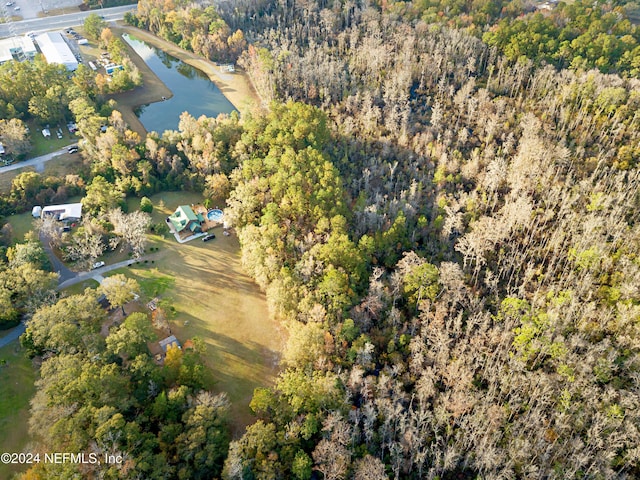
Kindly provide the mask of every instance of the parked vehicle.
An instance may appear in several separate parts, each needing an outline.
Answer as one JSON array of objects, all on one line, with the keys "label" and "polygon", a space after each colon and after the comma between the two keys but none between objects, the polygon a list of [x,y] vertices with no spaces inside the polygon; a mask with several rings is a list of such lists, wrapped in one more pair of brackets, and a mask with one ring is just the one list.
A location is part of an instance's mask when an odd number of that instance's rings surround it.
[{"label": "parked vehicle", "polygon": [[95,263],[94,263],[91,268],[92,270],[95,269],[103,267],[105,264],[105,262],[104,261],[100,261]]},{"label": "parked vehicle", "polygon": [[208,241],[216,238],[215,234],[209,234],[205,236],[202,239],[203,242],[207,242]]},{"label": "parked vehicle", "polygon": [[77,153],[78,151],[78,147],[76,146],[72,146],[68,147],[68,153],[70,154]]}]

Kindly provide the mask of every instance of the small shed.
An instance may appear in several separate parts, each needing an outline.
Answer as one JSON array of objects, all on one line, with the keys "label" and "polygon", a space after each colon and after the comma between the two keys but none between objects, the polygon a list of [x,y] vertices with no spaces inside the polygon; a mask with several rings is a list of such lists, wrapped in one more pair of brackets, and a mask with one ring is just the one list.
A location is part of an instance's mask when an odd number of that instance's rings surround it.
[{"label": "small shed", "polygon": [[46,128],[42,130],[42,134],[44,136],[42,137],[49,138],[51,137],[51,133],[49,129],[47,128]]},{"label": "small shed", "polygon": [[179,342],[175,336],[173,335],[172,335],[160,341],[159,340],[159,344],[165,354],[170,346],[176,346],[181,349],[181,346]]},{"label": "small shed", "polygon": [[40,218],[41,216],[42,211],[42,207],[40,206],[34,206],[32,209],[32,216],[35,218]]}]

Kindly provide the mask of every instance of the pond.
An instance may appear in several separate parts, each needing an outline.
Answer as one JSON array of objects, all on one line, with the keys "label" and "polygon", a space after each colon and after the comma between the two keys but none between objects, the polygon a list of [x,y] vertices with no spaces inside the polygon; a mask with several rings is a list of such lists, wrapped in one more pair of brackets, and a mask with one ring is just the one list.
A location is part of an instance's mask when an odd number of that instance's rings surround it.
[{"label": "pond", "polygon": [[161,133],[165,130],[178,130],[179,116],[185,111],[189,112],[195,118],[205,115],[209,117],[216,117],[219,113],[231,113],[235,108],[206,74],[159,49],[152,46],[126,33],[123,38],[136,52],[173,93],[173,97],[167,100],[141,106],[136,109],[136,114],[148,132],[155,131]]}]

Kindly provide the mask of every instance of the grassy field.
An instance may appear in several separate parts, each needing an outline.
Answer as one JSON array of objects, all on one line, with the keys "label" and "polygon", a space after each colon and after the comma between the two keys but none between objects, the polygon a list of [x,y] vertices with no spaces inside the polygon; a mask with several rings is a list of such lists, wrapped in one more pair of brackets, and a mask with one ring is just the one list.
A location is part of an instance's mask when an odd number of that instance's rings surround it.
[{"label": "grassy field", "polygon": [[13,230],[12,239],[12,243],[21,242],[24,238],[25,234],[34,228],[32,226],[33,218],[30,212],[25,212],[25,213],[14,215],[7,217],[7,221],[11,224]]},{"label": "grassy field", "polygon": [[70,134],[66,127],[61,125],[60,128],[62,129],[63,135],[61,139],[57,138],[56,133],[58,126],[50,126],[51,138],[46,138],[41,134],[42,128],[39,124],[32,122],[27,122],[30,129],[30,134],[32,145],[32,149],[27,156],[28,158],[32,158],[59,150],[64,147],[77,142],[77,138],[74,134]]},{"label": "grassy field", "polygon": [[63,295],[69,296],[84,293],[86,288],[91,288],[95,289],[99,286],[99,282],[93,279],[89,279],[82,282],[68,287],[61,291]]},{"label": "grassy field", "polygon": [[[68,174],[77,173],[84,167],[82,157],[77,154],[71,154],[65,153],[56,157],[45,163],[45,168],[41,175],[45,178],[49,176],[63,177]],[[21,173],[29,171],[35,171],[35,167],[29,166],[20,169],[4,172],[0,176],[0,194],[9,194],[13,179]]]},{"label": "grassy field", "polygon": [[26,167],[20,169],[4,172],[0,176],[0,193],[1,193],[6,195],[10,193],[12,183],[13,179],[21,173],[28,171],[35,171],[34,167]]},{"label": "grassy field", "polygon": [[[197,239],[185,244],[178,244],[172,234],[165,237],[153,236],[147,251],[152,257],[145,263],[110,273],[124,273],[140,282],[144,295],[142,301],[157,295],[171,299],[177,312],[176,318],[171,322],[171,331],[182,342],[194,336],[200,336],[208,346],[205,362],[213,373],[215,391],[226,391],[232,403],[231,414],[235,435],[240,435],[253,418],[248,407],[254,388],[271,384],[278,371],[280,353],[284,345],[284,330],[269,317],[265,298],[256,285],[242,270],[239,244],[235,236],[223,236],[221,229],[216,229],[217,238],[207,243]],[[186,192],[165,192],[151,197],[154,208],[152,215],[153,223],[160,223],[180,205],[202,202],[202,195]],[[14,230],[14,239],[22,238],[31,227],[31,216],[29,212],[9,218]],[[81,293],[85,288],[97,286],[97,282],[91,280],[65,290],[68,294]],[[104,257],[109,265],[118,261],[122,253],[111,253]],[[129,199],[129,212],[139,207],[139,199]]]},{"label": "grassy field", "polygon": [[45,170],[40,174],[44,177],[53,176],[61,178],[69,174],[76,174],[85,168],[82,157],[78,153],[72,154],[65,153],[45,163]]},{"label": "grassy field", "polygon": [[[206,363],[212,371],[215,382],[214,390],[227,392],[232,403],[232,418],[236,436],[253,418],[248,407],[254,388],[269,385],[277,374],[279,356],[284,344],[284,331],[269,317],[265,298],[251,278],[242,271],[239,245],[236,236],[225,237],[218,228],[216,240],[205,243],[198,239],[179,245],[172,235],[165,238],[154,237],[152,245],[160,248],[154,256],[155,263],[147,268],[125,269],[127,274],[138,281],[143,287],[157,284],[152,278],[164,277],[165,288],[163,296],[172,299],[178,314],[171,324],[172,333],[182,342],[194,336],[199,336],[208,344]],[[196,203],[203,199],[199,195],[181,192],[159,194],[151,197],[154,207],[153,216],[154,222],[163,221],[178,205]],[[135,207],[135,201],[129,207]]]},{"label": "grassy field", "polygon": [[[27,423],[29,416],[29,402],[35,391],[34,382],[36,374],[31,362],[20,347],[18,341],[0,349],[0,363],[8,362],[0,368],[1,381],[0,385],[0,452],[20,452],[26,447],[30,440],[27,428]],[[0,478],[5,479],[10,478],[11,474],[25,469],[19,469],[17,464],[9,466],[0,463]]]}]

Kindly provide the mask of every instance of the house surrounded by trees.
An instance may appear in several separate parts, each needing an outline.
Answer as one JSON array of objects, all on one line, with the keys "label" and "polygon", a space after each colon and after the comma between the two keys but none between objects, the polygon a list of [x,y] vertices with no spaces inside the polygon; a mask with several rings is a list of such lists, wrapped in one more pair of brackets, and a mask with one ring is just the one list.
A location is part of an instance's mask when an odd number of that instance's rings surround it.
[{"label": "house surrounded by trees", "polygon": [[206,221],[201,213],[196,214],[189,205],[183,205],[178,207],[174,213],[166,219],[173,225],[175,231],[179,234],[193,234],[202,232],[202,224]]}]

